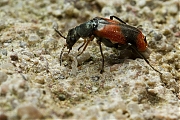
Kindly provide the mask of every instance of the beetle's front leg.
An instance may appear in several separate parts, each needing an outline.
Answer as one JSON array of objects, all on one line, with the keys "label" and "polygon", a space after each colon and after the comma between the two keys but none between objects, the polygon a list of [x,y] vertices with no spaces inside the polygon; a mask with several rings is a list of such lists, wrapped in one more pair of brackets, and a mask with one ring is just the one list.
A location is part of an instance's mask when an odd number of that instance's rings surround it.
[{"label": "beetle's front leg", "polygon": [[102,67],[100,73],[102,74],[104,71],[104,56],[102,51],[101,40],[99,39],[98,38],[97,42],[99,46],[102,58]]},{"label": "beetle's front leg", "polygon": [[86,39],[84,39],[84,41],[82,45],[78,48],[78,52],[86,43]]},{"label": "beetle's front leg", "polygon": [[[94,38],[93,34],[90,38],[88,38],[88,40],[86,41],[86,39],[83,44],[83,45],[80,46],[78,49],[78,51],[80,48],[84,46],[83,50],[81,51],[81,53],[78,54],[78,56],[81,55],[85,50],[90,41],[92,41]],[[85,45],[85,46],[84,45]]]}]

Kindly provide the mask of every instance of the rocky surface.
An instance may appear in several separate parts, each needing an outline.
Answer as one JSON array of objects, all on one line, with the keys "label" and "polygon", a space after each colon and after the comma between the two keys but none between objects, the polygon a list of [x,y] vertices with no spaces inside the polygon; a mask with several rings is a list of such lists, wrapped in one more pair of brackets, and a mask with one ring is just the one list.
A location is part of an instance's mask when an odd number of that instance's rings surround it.
[{"label": "rocky surface", "polygon": [[[4,120],[33,119],[96,119],[103,120],[107,119],[138,120],[176,120],[180,119],[180,93],[179,93],[180,79],[180,5],[178,0],[164,0],[158,1],[140,0],[122,0],[120,1],[112,0],[108,2],[104,0],[87,1],[75,0],[43,0],[39,1],[33,0],[18,1],[12,0],[1,0],[0,3],[0,109],[0,119]],[[68,55],[65,49],[63,56],[62,65],[59,64],[59,56],[62,48],[65,43],[64,39],[57,35],[53,28],[54,25],[58,25],[60,31],[65,35],[67,35],[68,30],[84,22],[97,16],[108,17],[111,15],[115,15],[119,17],[124,21],[131,25],[140,27],[145,35],[147,36],[148,48],[151,52],[148,59],[151,65],[161,72],[162,75],[155,71],[142,59],[128,59],[123,53],[123,51],[119,51],[103,46],[103,50],[105,57],[105,72],[102,74],[99,73],[101,65],[101,55],[96,40],[92,41],[88,46],[86,50],[81,56],[77,57],[79,46],[83,43],[83,39],[80,39]]]}]

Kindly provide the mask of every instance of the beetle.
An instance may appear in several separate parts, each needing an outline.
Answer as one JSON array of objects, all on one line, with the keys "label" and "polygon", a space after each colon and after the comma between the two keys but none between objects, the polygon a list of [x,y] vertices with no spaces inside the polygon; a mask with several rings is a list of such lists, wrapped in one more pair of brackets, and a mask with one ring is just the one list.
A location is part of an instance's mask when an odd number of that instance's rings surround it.
[{"label": "beetle", "polygon": [[[66,39],[66,43],[62,49],[60,56],[60,66],[62,61],[62,56],[65,48],[66,46],[68,50],[69,48],[68,54],[72,49],[73,45],[81,38],[84,38],[84,43],[77,49],[80,50],[84,45],[84,47],[80,54],[78,55],[81,55],[86,48],[90,41],[92,41],[95,37],[97,40],[97,42],[99,46],[102,58],[102,65],[100,73],[104,72],[104,55],[103,55],[101,43],[103,43],[105,46],[115,48],[119,50],[130,49],[146,61],[147,65],[148,63],[152,69],[161,74],[159,71],[154,68],[144,56],[141,52],[145,51],[147,47],[147,43],[146,38],[138,28],[129,25],[125,22],[119,18],[115,16],[110,16],[110,19],[106,18],[98,17],[93,18],[93,19],[79,25],[69,30],[68,33],[67,37],[63,36],[57,29],[55,26],[54,29],[59,35],[65,39]],[[113,20],[114,17],[117,20]]]}]

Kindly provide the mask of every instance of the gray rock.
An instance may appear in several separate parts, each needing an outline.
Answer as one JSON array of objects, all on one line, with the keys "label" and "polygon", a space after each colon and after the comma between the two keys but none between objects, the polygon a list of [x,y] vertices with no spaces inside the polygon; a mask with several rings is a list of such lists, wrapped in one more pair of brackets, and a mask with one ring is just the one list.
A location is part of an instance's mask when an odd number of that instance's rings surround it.
[{"label": "gray rock", "polygon": [[0,84],[5,81],[6,81],[8,77],[6,73],[1,71],[0,72]]}]

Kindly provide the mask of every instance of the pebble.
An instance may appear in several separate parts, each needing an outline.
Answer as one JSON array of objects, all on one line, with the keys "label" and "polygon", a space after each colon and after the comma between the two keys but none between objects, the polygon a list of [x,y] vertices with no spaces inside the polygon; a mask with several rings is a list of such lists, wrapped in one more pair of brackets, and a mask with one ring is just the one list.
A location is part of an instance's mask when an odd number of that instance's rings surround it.
[{"label": "pebble", "polygon": [[2,95],[6,95],[8,93],[9,89],[9,85],[8,84],[4,82],[4,83],[1,84],[0,89],[0,94]]},{"label": "pebble", "polygon": [[40,39],[38,35],[36,34],[30,34],[28,38],[28,42],[31,44],[33,44],[37,43]]},{"label": "pebble", "polygon": [[89,52],[82,52],[84,53],[77,57],[78,66],[79,65],[83,64],[83,62],[87,61],[87,60],[91,58],[89,57],[91,57]]},{"label": "pebble", "polygon": [[45,80],[44,76],[36,76],[35,78],[35,82],[40,84],[44,84],[45,83],[44,78]]},{"label": "pebble", "polygon": [[38,36],[41,36],[41,38],[44,38],[45,35],[48,34],[49,30],[45,27],[40,27],[38,32],[37,33]]},{"label": "pebble", "polygon": [[[153,21],[154,22],[160,24],[164,24],[166,21],[164,17],[159,15],[159,16],[154,18]],[[156,26],[156,25],[155,24],[155,26]]]},{"label": "pebble", "polygon": [[6,49],[2,49],[1,51],[2,55],[3,55],[7,56],[7,52],[8,53]]},{"label": "pebble", "polygon": [[169,80],[173,78],[173,75],[172,74],[168,72],[164,72],[162,75],[162,81],[167,84],[168,82],[169,84]]},{"label": "pebble", "polygon": [[139,12],[142,14],[147,15],[152,18],[154,18],[154,15],[149,7],[145,6],[147,7],[141,8],[143,9]]},{"label": "pebble", "polygon": [[17,53],[12,53],[10,56],[11,60],[14,61],[18,61],[18,57]]},{"label": "pebble", "polygon": [[92,86],[92,91],[95,92],[100,88],[94,86],[93,88]]},{"label": "pebble", "polygon": [[0,120],[8,120],[8,116],[2,113],[0,113]]},{"label": "pebble", "polygon": [[147,89],[148,94],[155,96],[159,93],[154,89]]},{"label": "pebble", "polygon": [[17,92],[17,96],[19,99],[23,99],[25,97],[25,93],[24,89],[19,89]]},{"label": "pebble", "polygon": [[113,89],[115,88],[112,89],[108,91],[109,93],[108,92],[109,97],[110,97],[108,101],[106,101],[102,107],[103,112],[104,110],[110,113],[114,111],[121,110],[123,112],[127,111],[126,105],[125,102],[120,98],[122,97],[118,95],[117,89]]},{"label": "pebble", "polygon": [[34,65],[36,65],[40,62],[39,61],[38,59],[34,59],[33,61]]},{"label": "pebble", "polygon": [[29,61],[30,61],[30,57],[26,55],[23,55],[21,56],[24,60]]},{"label": "pebble", "polygon": [[110,15],[114,15],[116,12],[115,8],[111,7],[103,7],[102,11],[101,12],[103,16],[108,16],[109,18]]},{"label": "pebble", "polygon": [[98,76],[93,76],[91,77],[92,81],[96,82],[99,81],[100,77]]},{"label": "pebble", "polygon": [[[10,75],[6,81],[1,84],[0,89],[1,94],[7,94],[8,92],[13,93],[15,92],[18,96],[19,92],[21,94],[22,92],[23,91],[20,89],[25,89],[26,85],[26,82],[25,81],[20,74],[12,74],[14,75]],[[19,95],[21,96],[23,95]]]},{"label": "pebble", "polygon": [[25,48],[27,46],[27,42],[21,41],[20,40],[19,45],[20,47]]},{"label": "pebble", "polygon": [[0,3],[0,7],[8,4],[9,0],[1,0]]},{"label": "pebble", "polygon": [[76,57],[71,56],[71,57],[73,60],[71,64],[72,69],[71,70],[71,75],[75,75],[76,77],[78,69],[77,65],[78,67],[78,62],[76,58]]},{"label": "pebble", "polygon": [[42,119],[43,117],[42,113],[35,107],[31,105],[25,105],[27,106],[22,106],[17,109],[17,114],[19,118],[20,116],[20,119]]},{"label": "pebble", "polygon": [[8,77],[6,73],[2,71],[0,71],[0,84],[5,81],[6,81]]},{"label": "pebble", "polygon": [[28,56],[30,58],[34,58],[35,56],[32,52],[28,51],[22,51],[21,54],[24,55]]},{"label": "pebble", "polygon": [[139,104],[133,103],[131,103],[127,105],[127,108],[130,114],[136,114],[140,113],[141,110],[140,109],[138,105]]},{"label": "pebble", "polygon": [[173,15],[178,14],[179,9],[178,11],[178,5],[174,4],[172,4],[168,6],[167,11],[171,14]]},{"label": "pebble", "polygon": [[180,37],[180,31],[179,31],[175,33],[174,34],[175,37]]},{"label": "pebble", "polygon": [[47,51],[47,49],[51,50],[56,48],[57,46],[57,41],[55,39],[51,38],[48,38],[42,42],[43,46]]},{"label": "pebble", "polygon": [[62,101],[66,100],[66,95],[62,94],[59,94],[58,97],[60,101]]},{"label": "pebble", "polygon": [[110,67],[110,72],[111,72],[115,71],[119,69],[120,66],[121,68],[121,64],[115,64]]},{"label": "pebble", "polygon": [[4,20],[0,20],[0,30],[4,29],[6,26],[5,21]]},{"label": "pebble", "polygon": [[162,35],[162,34],[158,32],[154,32],[154,36],[153,34],[155,40],[157,41],[161,40],[163,36]]},{"label": "pebble", "polygon": [[169,88],[170,86],[173,90],[173,92],[178,93],[179,91],[179,85],[176,81],[175,79],[170,79],[169,82]]},{"label": "pebble", "polygon": [[62,16],[62,10],[51,10],[53,11],[49,10],[50,11],[53,13],[51,14],[58,17]]},{"label": "pebble", "polygon": [[66,16],[71,17],[75,17],[79,16],[80,12],[80,11],[71,4],[69,3],[65,4],[64,5],[64,11],[62,12],[64,12]]},{"label": "pebble", "polygon": [[2,64],[1,64],[0,68],[2,69],[9,70],[13,70],[14,67],[11,63],[5,62]]},{"label": "pebble", "polygon": [[131,116],[130,114],[130,119],[133,120],[144,120],[141,114],[132,114]]},{"label": "pebble", "polygon": [[54,16],[58,17],[62,17],[62,9],[58,9],[57,10],[56,5],[51,5],[47,6],[47,11],[48,13],[53,15]]},{"label": "pebble", "polygon": [[121,5],[124,1],[124,0],[119,1],[115,0],[108,1],[108,2],[104,0],[96,0],[96,1],[101,8],[102,6],[102,8],[106,6],[117,6]]},{"label": "pebble", "polygon": [[167,36],[172,34],[171,30],[167,28],[166,28],[162,30],[163,34],[163,35]]},{"label": "pebble", "polygon": [[137,4],[136,5],[140,7],[144,7],[146,4],[146,0],[141,0],[137,1]]}]

